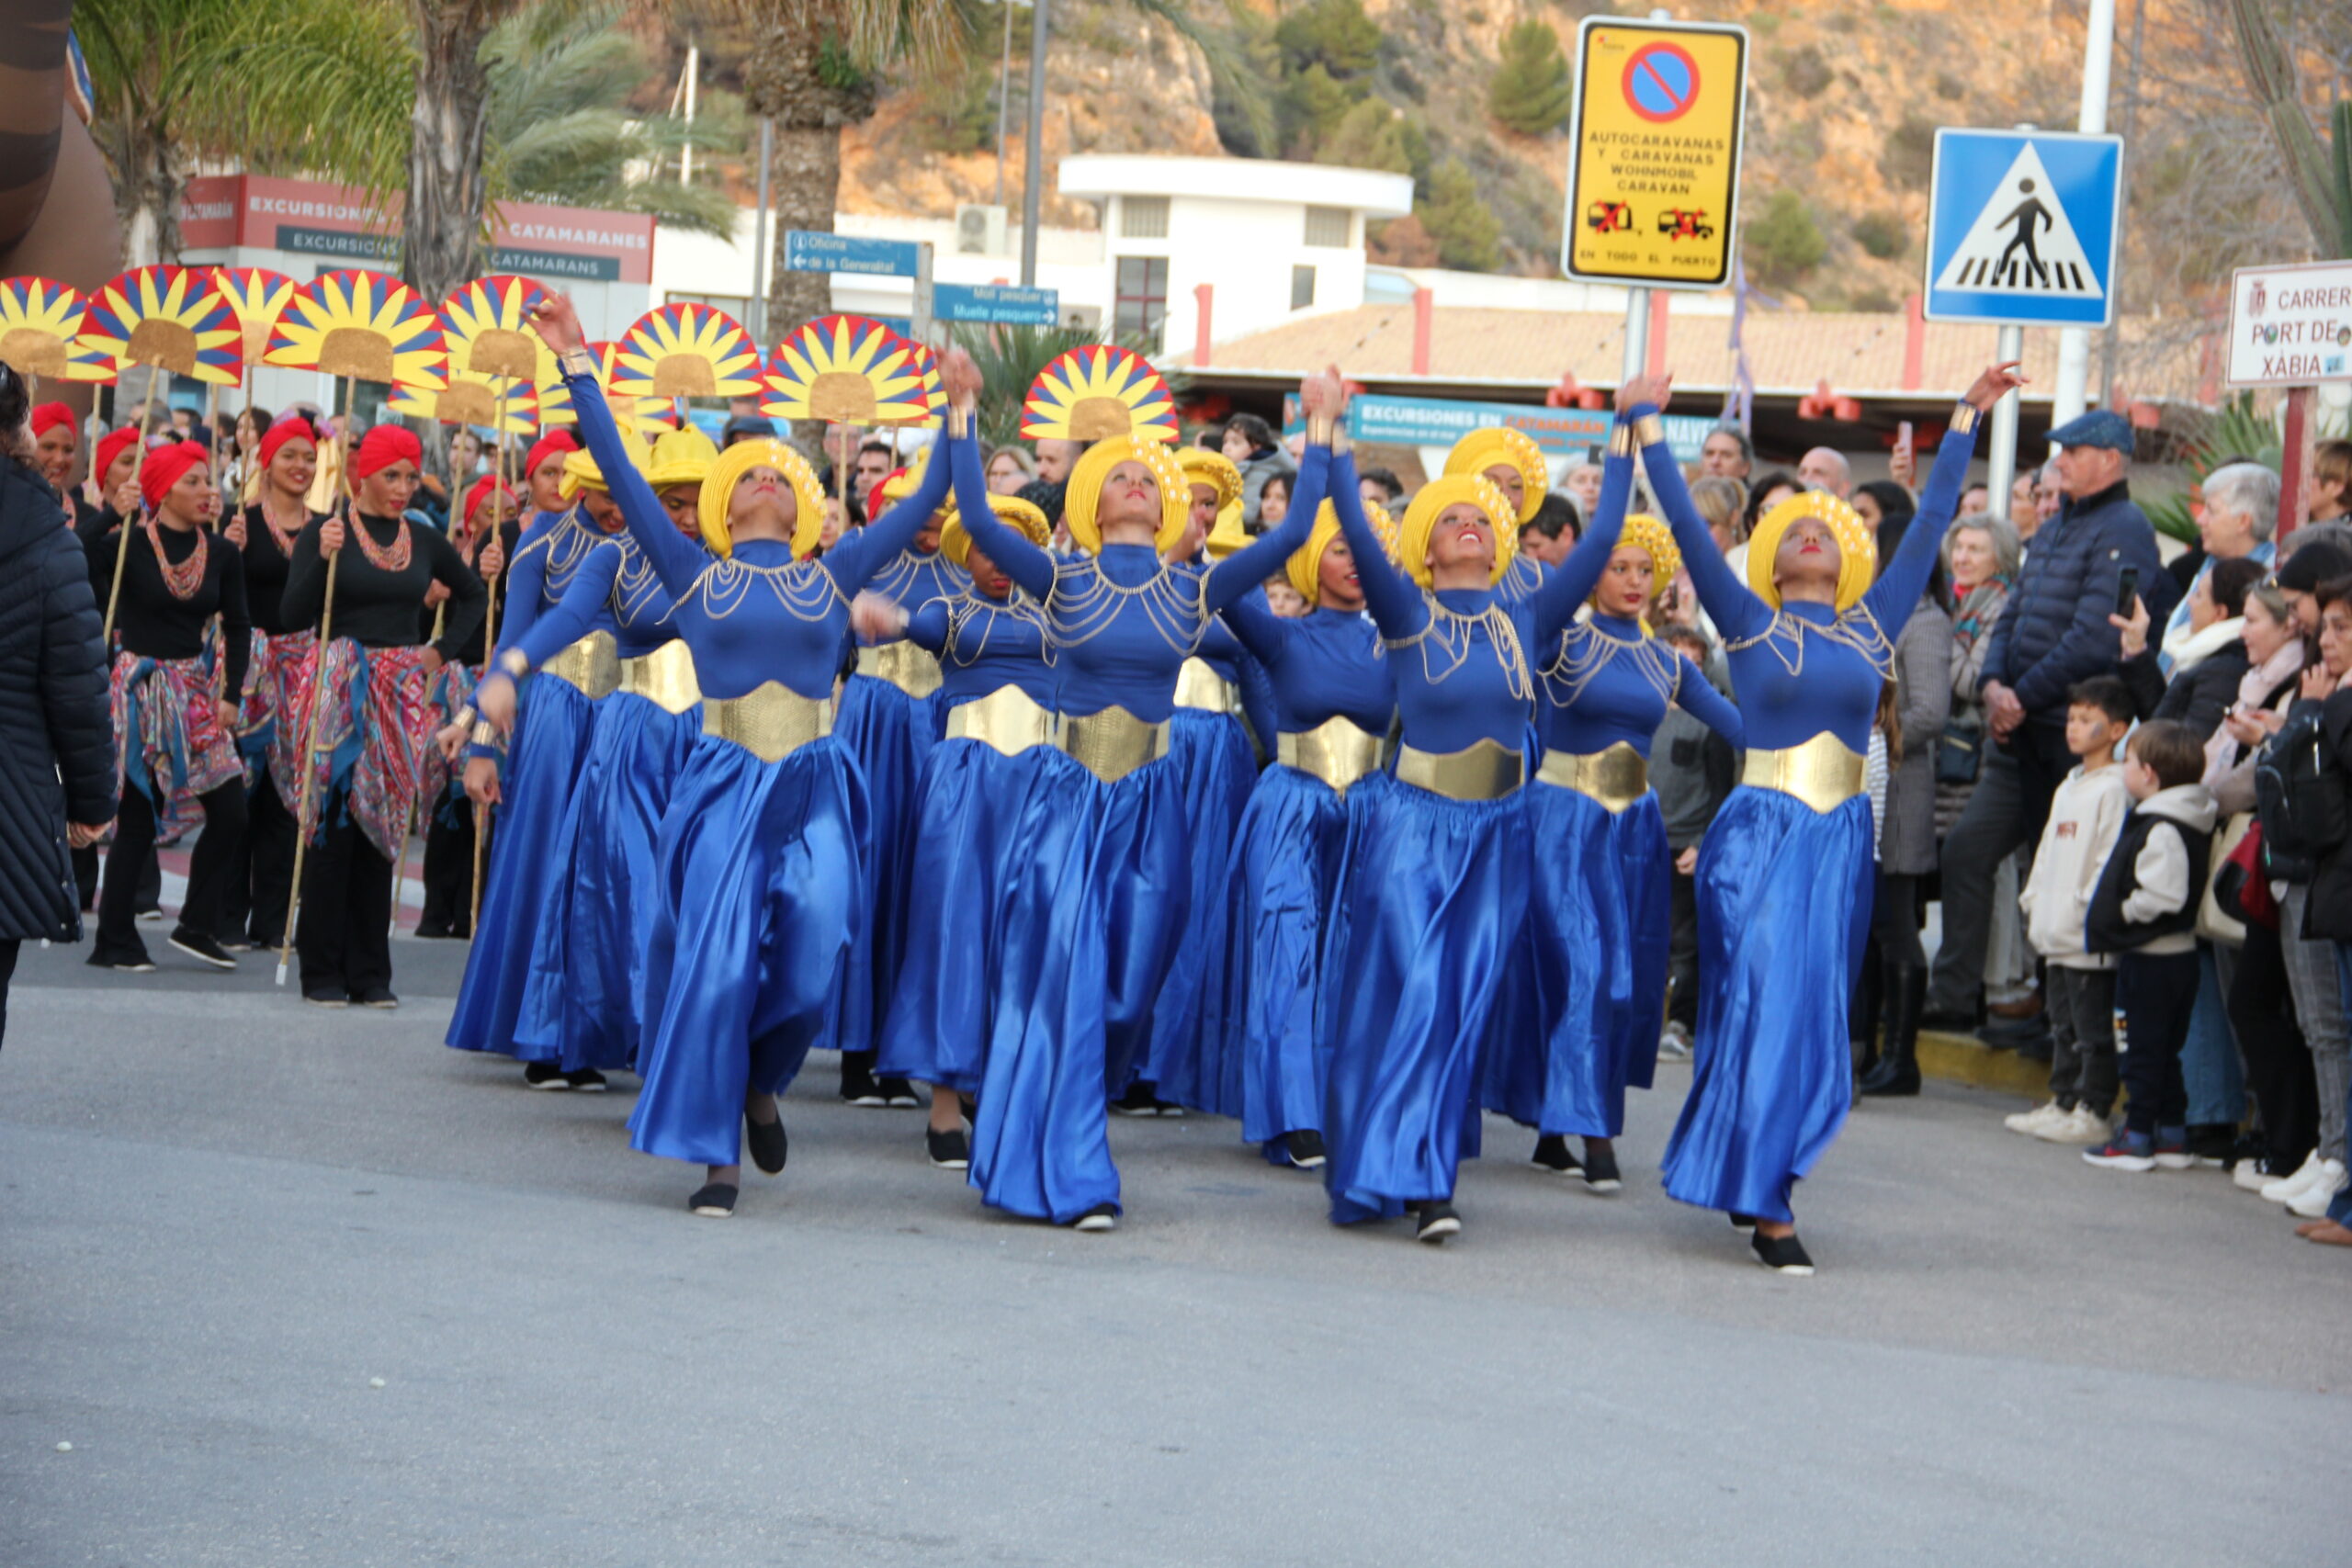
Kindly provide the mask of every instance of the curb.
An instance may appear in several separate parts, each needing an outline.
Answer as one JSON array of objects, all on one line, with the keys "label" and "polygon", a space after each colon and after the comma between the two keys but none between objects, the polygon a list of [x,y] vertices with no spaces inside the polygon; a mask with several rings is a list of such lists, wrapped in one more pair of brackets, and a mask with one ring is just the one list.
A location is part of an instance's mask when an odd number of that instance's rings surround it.
[{"label": "curb", "polygon": [[2036,1100],[2047,1098],[2049,1065],[2019,1056],[2015,1051],[1994,1050],[1973,1036],[1922,1031],[1917,1039],[1917,1056],[1923,1077],[1977,1089],[2017,1095]]}]

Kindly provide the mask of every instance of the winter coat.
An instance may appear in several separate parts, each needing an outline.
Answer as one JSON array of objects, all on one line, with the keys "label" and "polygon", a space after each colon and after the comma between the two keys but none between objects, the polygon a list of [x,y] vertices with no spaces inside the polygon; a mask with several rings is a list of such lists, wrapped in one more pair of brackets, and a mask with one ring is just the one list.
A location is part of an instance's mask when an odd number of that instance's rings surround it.
[{"label": "winter coat", "polygon": [[[1990,648],[1991,634],[2008,601],[2012,586],[2006,577],[1994,577],[1966,592],[1952,608],[1953,647],[1951,684],[1952,700],[1947,726],[1974,733],[1979,746],[1980,766],[1984,748],[1989,744],[1979,687],[1984,658]],[[1956,823],[1976,784],[1970,783],[1938,783],[1935,813],[1936,832],[1940,840]]]},{"label": "winter coat", "polygon": [[2120,637],[2109,619],[2114,609],[2121,570],[2137,567],[2140,595],[2159,625],[2169,615],[2179,591],[2164,569],[2153,528],[2121,481],[2094,496],[2071,501],[2035,534],[2018,585],[1992,633],[1980,683],[1998,681],[2014,691],[2030,723],[2063,728],[2070,688],[2086,678],[2113,671],[2118,660]]},{"label": "winter coat", "polygon": [[66,839],[67,820],[94,825],[112,820],[116,806],[116,764],[99,612],[93,596],[83,550],[69,529],[56,492],[31,468],[0,457],[0,939],[75,941],[81,936],[80,903]]},{"label": "winter coat", "polygon": [[[2166,680],[2160,668],[2156,650],[2153,647],[2120,661],[2116,671],[2131,694],[2141,721],[2163,719],[2183,723],[2201,743],[2210,738],[2228,708],[2239,700],[2239,689],[2250,667],[2242,640],[2232,640]],[[2241,623],[2225,621],[2208,630],[2214,631]]]},{"label": "winter coat", "polygon": [[1880,841],[1881,870],[1890,874],[1929,874],[1938,865],[1935,766],[1939,742],[1950,713],[1953,637],[1950,618],[1932,598],[1922,598],[1895,642],[1894,663],[1903,760],[1891,777]]},{"label": "winter coat", "polygon": [[[2320,859],[2306,904],[2304,930],[2300,933],[2304,939],[2352,942],[2352,842]],[[2328,695],[2323,710],[2323,727],[2335,767],[2346,776],[2347,787],[2352,787],[2352,692],[2338,691]]]},{"label": "winter coat", "polygon": [[2208,858],[2217,817],[2215,802],[2200,782],[2159,790],[2127,814],[2090,902],[2085,923],[2086,948],[2092,953],[2182,953],[2196,951],[2196,922],[2209,874]]}]

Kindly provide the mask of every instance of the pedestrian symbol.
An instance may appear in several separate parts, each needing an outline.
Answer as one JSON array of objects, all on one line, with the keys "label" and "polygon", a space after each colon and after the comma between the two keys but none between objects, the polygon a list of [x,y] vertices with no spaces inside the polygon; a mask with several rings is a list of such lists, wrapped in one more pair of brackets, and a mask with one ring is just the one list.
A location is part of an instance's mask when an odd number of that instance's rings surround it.
[{"label": "pedestrian symbol", "polygon": [[2100,326],[2109,319],[2120,185],[2120,143],[2114,138],[1949,130],[1938,131],[1935,190],[1931,197],[1927,312],[1933,319]]}]

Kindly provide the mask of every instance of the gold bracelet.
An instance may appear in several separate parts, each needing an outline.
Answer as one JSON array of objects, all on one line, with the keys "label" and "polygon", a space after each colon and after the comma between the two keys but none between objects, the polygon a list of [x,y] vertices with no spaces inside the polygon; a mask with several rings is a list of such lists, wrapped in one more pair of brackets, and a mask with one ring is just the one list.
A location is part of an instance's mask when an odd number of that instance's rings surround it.
[{"label": "gold bracelet", "polygon": [[560,367],[564,374],[596,378],[598,366],[595,358],[581,346],[566,350],[558,356]]},{"label": "gold bracelet", "polygon": [[1343,416],[1338,420],[1332,440],[1332,448],[1335,456],[1349,454],[1352,451],[1352,440],[1348,420]]},{"label": "gold bracelet", "polygon": [[946,434],[952,438],[960,438],[969,434],[971,412],[956,404],[951,403],[946,410]]},{"label": "gold bracelet", "polygon": [[1661,443],[1666,439],[1662,420],[1657,414],[1644,414],[1631,423],[1637,446],[1645,447]]},{"label": "gold bracelet", "polygon": [[1972,434],[1976,430],[1983,413],[1973,403],[1962,401],[1957,407],[1949,423],[1949,429],[1965,434]]},{"label": "gold bracelet", "polygon": [[458,727],[468,728],[473,725],[479,716],[477,711],[472,705],[469,704],[459,709],[451,722]]},{"label": "gold bracelet", "polygon": [[498,740],[498,733],[495,725],[485,719],[477,722],[472,728],[471,741],[477,746],[494,747]]},{"label": "gold bracelet", "polygon": [[1607,455],[1613,457],[1633,457],[1636,450],[1632,425],[1620,422],[1612,426],[1606,446]]},{"label": "gold bracelet", "polygon": [[499,670],[508,675],[510,679],[517,682],[529,672],[531,666],[528,658],[519,647],[506,649],[498,657],[497,663]]},{"label": "gold bracelet", "polygon": [[1306,445],[1329,446],[1332,445],[1338,422],[1334,416],[1322,413],[1309,414],[1306,424]]}]

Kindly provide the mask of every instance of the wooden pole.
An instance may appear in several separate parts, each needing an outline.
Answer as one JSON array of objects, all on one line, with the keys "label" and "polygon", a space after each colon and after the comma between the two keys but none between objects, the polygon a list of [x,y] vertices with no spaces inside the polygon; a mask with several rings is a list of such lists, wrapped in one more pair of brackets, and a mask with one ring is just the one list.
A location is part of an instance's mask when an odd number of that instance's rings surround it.
[{"label": "wooden pole", "polygon": [[[469,941],[477,932],[485,878],[487,838],[492,814],[483,804],[473,804],[475,834],[469,925]],[[504,428],[508,379],[503,377],[498,381],[495,413],[498,436],[497,480],[502,492],[508,483],[510,449]],[[484,653],[481,675],[485,679],[495,653],[498,593],[495,582],[488,584],[483,634]],[[498,542],[497,511],[494,507],[492,543]],[[498,578],[503,579],[506,564],[503,561]],[[475,559],[480,560],[480,546]]]},{"label": "wooden pole", "polygon": [[[289,904],[274,980],[280,987],[285,984],[290,954],[296,940],[302,891],[302,867],[312,826],[315,791],[315,771],[313,756],[327,684],[325,665],[332,635],[332,613],[336,573],[341,552],[329,555],[319,633],[314,650],[313,684],[311,707],[298,755],[303,773],[298,813],[298,841],[289,896]],[[335,442],[339,470],[345,475],[345,491],[348,498],[348,468],[342,460],[347,456],[348,420],[338,429]],[[346,529],[358,526],[355,507],[344,506]],[[345,408],[353,401],[351,378],[343,378]]]},{"label": "wooden pole", "polygon": [[[124,563],[127,553],[131,518],[125,517],[117,532],[117,558],[114,566],[107,606],[102,627],[102,649],[110,662],[112,657],[111,636],[116,619]],[[153,380],[142,420],[139,447],[142,456],[153,433],[157,399],[153,395]],[[102,492],[98,500],[102,507],[108,499],[103,494],[104,476],[99,474],[96,478]],[[156,367],[153,374],[159,378],[166,373]],[[142,499],[140,509],[142,516],[146,509]]]}]

